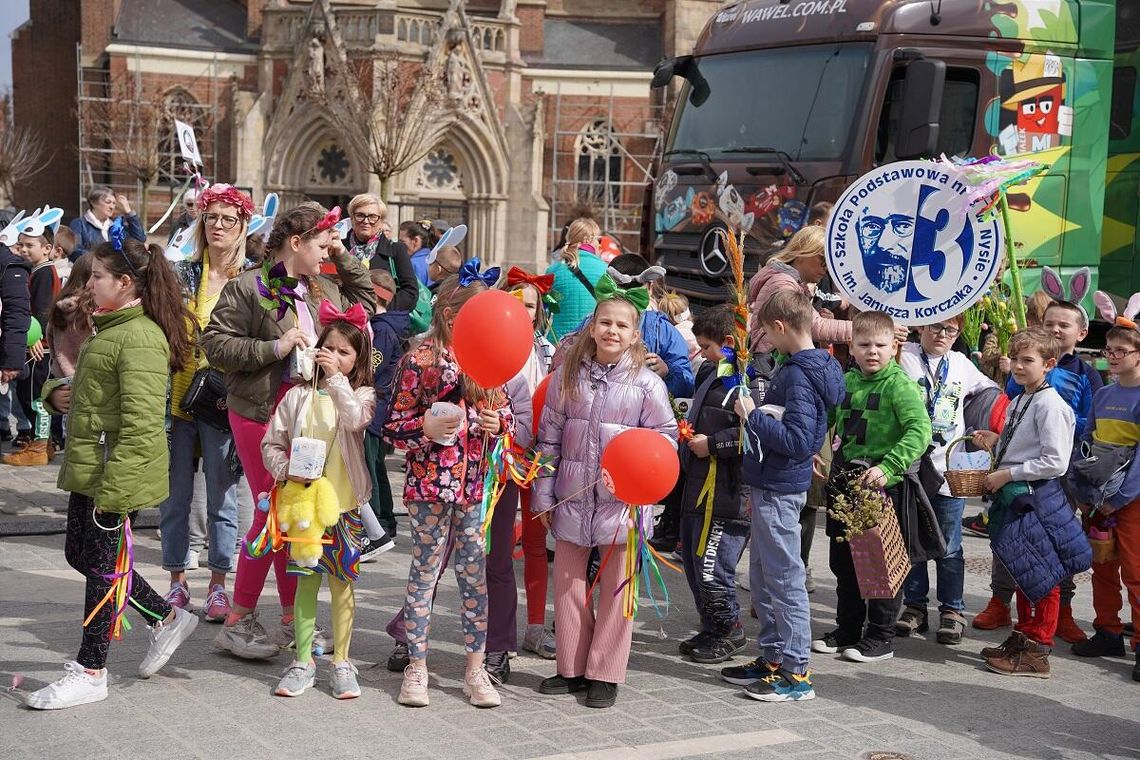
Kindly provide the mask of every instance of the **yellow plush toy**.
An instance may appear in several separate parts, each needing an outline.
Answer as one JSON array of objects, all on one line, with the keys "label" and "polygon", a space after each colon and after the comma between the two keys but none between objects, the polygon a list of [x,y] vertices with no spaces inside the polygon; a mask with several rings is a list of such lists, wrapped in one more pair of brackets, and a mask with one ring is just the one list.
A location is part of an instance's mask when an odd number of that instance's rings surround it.
[{"label": "yellow plush toy", "polygon": [[327,529],[336,524],[341,516],[334,487],[327,478],[322,477],[311,483],[305,484],[288,481],[279,488],[277,496],[277,515],[280,528],[291,539],[301,539],[288,541],[290,557],[299,567],[316,567],[323,553],[324,547],[320,541]]}]

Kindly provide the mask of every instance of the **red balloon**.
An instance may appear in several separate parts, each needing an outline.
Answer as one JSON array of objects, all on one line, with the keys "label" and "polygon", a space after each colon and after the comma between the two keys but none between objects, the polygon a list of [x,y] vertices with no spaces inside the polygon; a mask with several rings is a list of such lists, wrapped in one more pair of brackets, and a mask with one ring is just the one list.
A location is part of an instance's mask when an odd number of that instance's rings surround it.
[{"label": "red balloon", "polygon": [[539,427],[542,413],[545,403],[548,389],[552,375],[548,374],[537,386],[532,396],[533,434],[537,441]]},{"label": "red balloon", "polygon": [[671,492],[679,477],[679,460],[676,448],[661,433],[643,428],[631,428],[620,433],[611,440],[603,451],[601,459],[602,479],[606,486],[621,501],[631,505],[648,505],[658,503]]},{"label": "red balloon", "polygon": [[502,290],[487,290],[474,296],[461,307],[454,323],[452,334],[452,344],[455,357],[463,372],[484,388],[493,388],[502,385],[519,373],[529,357],[533,347],[534,331],[530,316],[518,298]]}]

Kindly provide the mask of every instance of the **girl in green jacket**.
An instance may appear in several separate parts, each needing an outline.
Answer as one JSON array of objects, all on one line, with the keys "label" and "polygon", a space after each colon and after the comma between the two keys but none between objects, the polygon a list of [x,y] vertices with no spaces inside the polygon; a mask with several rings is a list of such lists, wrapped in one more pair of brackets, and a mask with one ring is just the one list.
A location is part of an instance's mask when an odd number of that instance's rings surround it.
[{"label": "girl in green jacket", "polygon": [[172,607],[133,569],[130,518],[138,510],[158,505],[168,496],[169,455],[165,430],[166,395],[170,371],[182,368],[189,354],[190,342],[185,326],[193,316],[184,308],[175,276],[160,248],[125,238],[118,222],[109,231],[110,240],[93,250],[92,273],[86,285],[97,306],[93,316],[95,334],[83,345],[71,384],[61,380],[45,385],[44,394],[51,411],[70,415],[66,460],[60,470],[57,486],[70,492],[65,550],[68,563],[86,578],[84,625],[79,653],[59,680],[29,695],[26,702],[35,709],[60,709],[103,700],[107,697],[107,672],[104,667],[111,638],[117,637],[127,605],[135,608],[150,628],[152,645],[139,667],[139,678],[148,678],[160,669],[198,624],[195,615]]}]

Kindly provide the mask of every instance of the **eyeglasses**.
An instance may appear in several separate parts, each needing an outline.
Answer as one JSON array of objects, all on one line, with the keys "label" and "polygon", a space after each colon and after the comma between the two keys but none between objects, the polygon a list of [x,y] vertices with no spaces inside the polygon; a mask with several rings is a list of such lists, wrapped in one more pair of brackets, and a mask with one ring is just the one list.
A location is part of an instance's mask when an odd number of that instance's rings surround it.
[{"label": "eyeglasses", "polygon": [[215,226],[219,221],[223,229],[233,229],[240,221],[238,217],[229,215],[223,215],[215,213],[205,213],[202,218],[206,227]]},{"label": "eyeglasses", "polygon": [[958,336],[960,332],[959,328],[949,325],[930,325],[926,327],[933,335],[945,335],[950,338],[954,338]]},{"label": "eyeglasses", "polygon": [[1131,354],[1138,353],[1138,350],[1134,349],[1130,350],[1125,350],[1108,349],[1104,353],[1107,358],[1112,359],[1121,359]]},{"label": "eyeglasses", "polygon": [[380,221],[381,217],[377,214],[367,214],[358,212],[353,214],[353,219],[355,222],[362,223],[375,224]]}]

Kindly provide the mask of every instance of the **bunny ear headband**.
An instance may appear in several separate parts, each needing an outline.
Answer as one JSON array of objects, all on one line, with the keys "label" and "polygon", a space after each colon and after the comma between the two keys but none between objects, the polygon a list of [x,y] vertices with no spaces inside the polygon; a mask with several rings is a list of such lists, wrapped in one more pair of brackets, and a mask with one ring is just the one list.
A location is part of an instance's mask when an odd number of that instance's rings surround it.
[{"label": "bunny ear headband", "polygon": [[631,275],[625,274],[612,267],[608,267],[607,273],[619,286],[626,287],[638,285],[644,285],[662,278],[666,275],[666,271],[663,267],[657,266],[651,266],[646,269],[637,275]]},{"label": "bunny ear headband", "polygon": [[54,235],[58,231],[63,213],[62,209],[44,205],[43,209],[38,209],[33,215],[15,224],[16,234],[23,234],[35,237],[43,235],[46,229],[50,229]]},{"label": "bunny ear headband", "polygon": [[1046,265],[1042,270],[1041,280],[1042,288],[1047,295],[1055,301],[1068,304],[1079,309],[1088,325],[1088,315],[1081,303],[1088,292],[1091,282],[1091,275],[1089,267],[1083,267],[1072,274],[1069,279],[1067,297],[1064,285],[1058,273]]},{"label": "bunny ear headband", "polygon": [[1117,313],[1115,303],[1109,294],[1098,290],[1093,294],[1093,299],[1099,313],[1105,320],[1116,326],[1123,327],[1135,330],[1139,329],[1136,320],[1137,316],[1140,312],[1140,292],[1133,294],[1128,300],[1123,312]]}]

